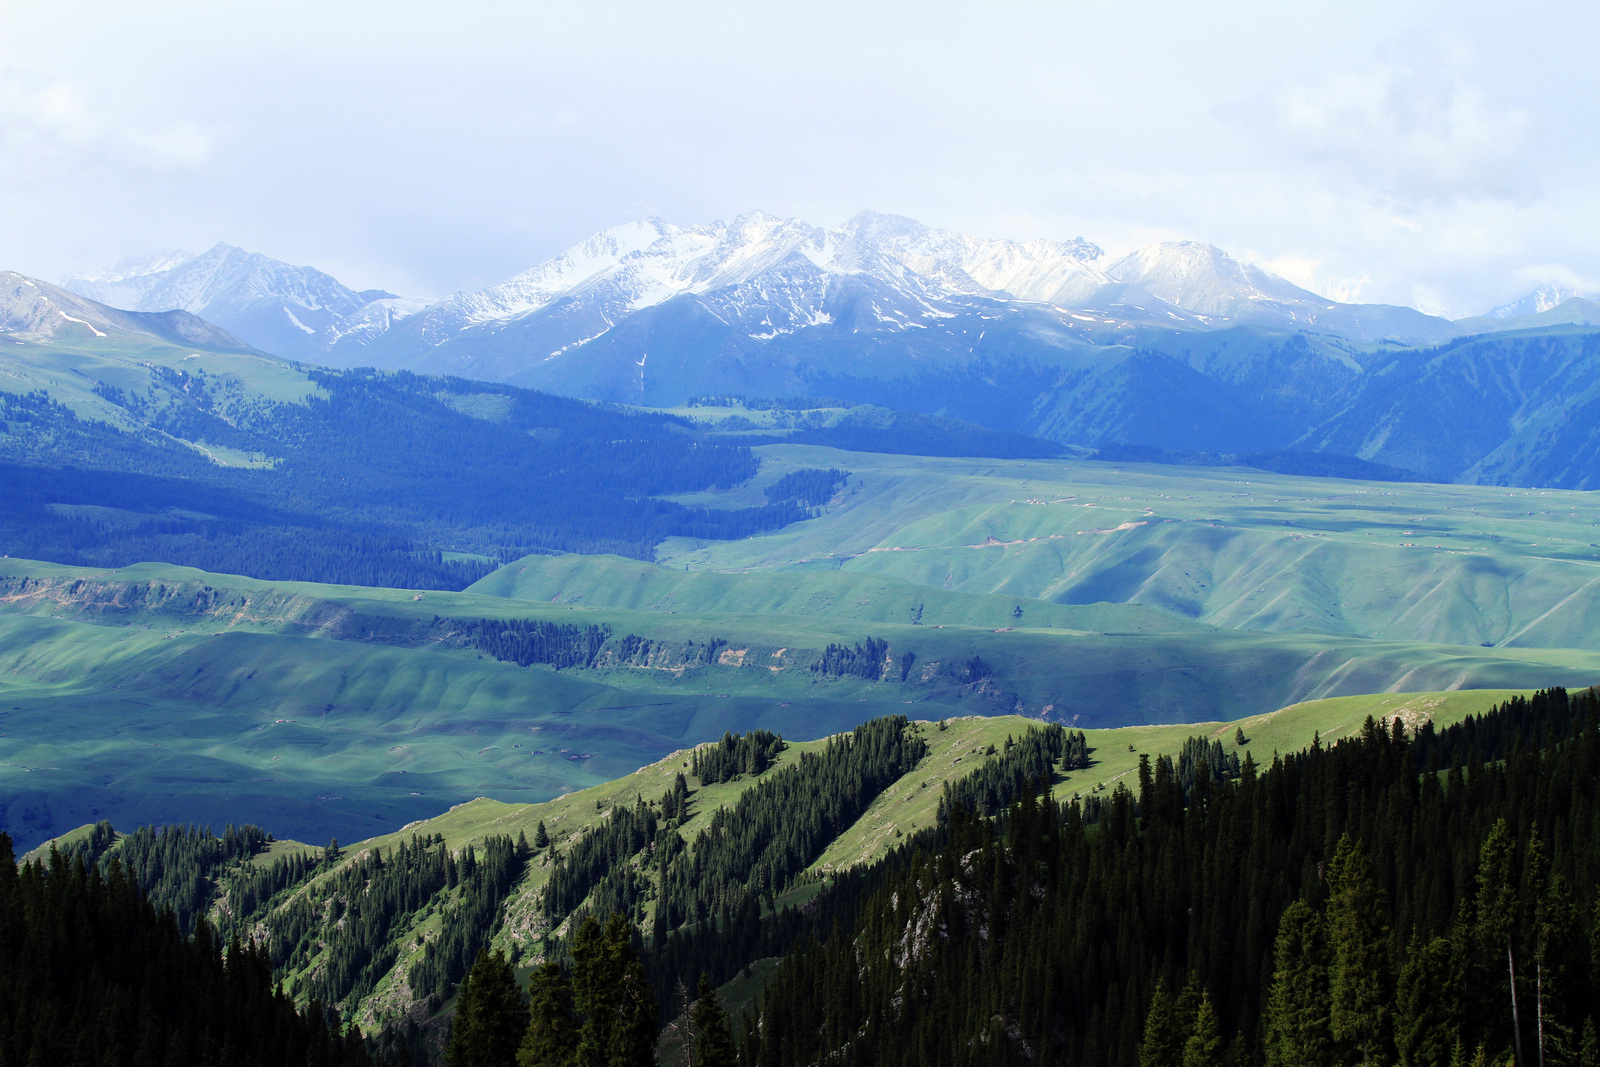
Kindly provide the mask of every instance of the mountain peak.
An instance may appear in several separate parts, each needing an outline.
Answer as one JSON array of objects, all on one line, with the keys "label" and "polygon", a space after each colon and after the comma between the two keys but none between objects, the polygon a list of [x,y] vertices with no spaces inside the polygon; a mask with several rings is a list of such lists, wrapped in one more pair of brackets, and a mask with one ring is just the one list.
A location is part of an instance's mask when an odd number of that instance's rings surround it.
[{"label": "mountain peak", "polygon": [[1519,299],[1487,312],[1486,317],[1503,320],[1544,313],[1553,309],[1573,298],[1585,295],[1573,288],[1555,282],[1547,282],[1538,286],[1531,292]]},{"label": "mountain peak", "polygon": [[1246,315],[1268,303],[1309,304],[1331,310],[1334,304],[1254,265],[1242,263],[1213,244],[1196,241],[1173,241],[1144,246],[1121,258],[1106,271],[1113,280],[1133,285],[1156,297],[1196,314],[1219,318],[1235,318]]},{"label": "mountain peak", "polygon": [[[129,258],[108,271],[92,272],[62,278],[63,288],[108,306],[138,312],[184,311],[214,323],[258,348],[285,356],[314,359],[324,355],[327,346],[352,331],[334,328],[377,300],[395,301],[392,295],[377,290],[358,294],[328,275],[307,266],[296,266],[220,241],[199,256],[178,252]],[[403,302],[385,310],[385,323],[414,311],[414,302]]]}]

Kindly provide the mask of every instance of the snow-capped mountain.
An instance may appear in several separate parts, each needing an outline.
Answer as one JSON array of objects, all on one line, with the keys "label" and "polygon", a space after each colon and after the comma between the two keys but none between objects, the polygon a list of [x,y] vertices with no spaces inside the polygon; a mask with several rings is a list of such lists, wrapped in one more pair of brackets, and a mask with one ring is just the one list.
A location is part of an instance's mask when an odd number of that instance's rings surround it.
[{"label": "snow-capped mountain", "polygon": [[371,365],[502,381],[613,401],[671,404],[697,392],[738,391],[767,396],[868,388],[861,382],[942,375],[951,382],[980,364],[1056,368],[1102,359],[1113,349],[1172,348],[1183,339],[1236,326],[1371,341],[1435,342],[1462,332],[1457,326],[1411,309],[1332,302],[1209,245],[1182,241],[1145,247],[1107,264],[1101,248],[1081,238],[1068,242],[989,239],[929,227],[905,217],[864,212],[833,229],[753,211],[729,221],[683,227],[652,218],[612,227],[497,285],[433,303],[350,289],[326,274],[220,244],[204,254],[163,253],[64,280],[67,288],[128,309],[188,309],[271,353],[338,366]]},{"label": "snow-capped mountain", "polygon": [[328,275],[309,267],[294,266],[220,242],[202,255],[172,252],[126,260],[109,270],[71,275],[62,279],[61,286],[107,305],[146,313],[180,308],[210,321],[264,350],[295,358],[318,360],[334,345],[358,346],[427,304],[377,290],[355,292]]},{"label": "snow-capped mountain", "polygon": [[931,228],[900,217],[863,212],[835,231],[754,211],[726,223],[680,227],[652,218],[607,229],[552,259],[486,290],[452,296],[431,309],[423,334],[438,344],[466,328],[509,320],[544,309],[563,299],[595,304],[610,321],[681,295],[695,295],[735,287],[782,267],[835,275],[866,274],[925,299],[977,295],[1080,304],[1113,283],[1093,265],[1102,250],[1082,240],[1066,243],[982,240]]},{"label": "snow-capped mountain", "polygon": [[1587,295],[1569,287],[1556,283],[1544,283],[1522,298],[1489,311],[1485,317],[1503,320],[1541,314],[1551,310],[1573,298]]},{"label": "snow-capped mountain", "polygon": [[1012,335],[1011,350],[1054,360],[1085,345],[1128,344],[1139,331],[1207,331],[1244,324],[1336,334],[1368,341],[1386,338],[1433,341],[1453,335],[1451,324],[1407,308],[1338,304],[1201,243],[1171,243],[1140,249],[1106,268],[1102,249],[1083,239],[1067,242],[984,239],[932,228],[903,217],[863,212],[835,230],[755,211],[726,222],[681,227],[654,218],[613,227],[494,287],[453,296],[372,337],[360,360],[634,402],[677,401],[672,391],[741,380],[751,389],[801,388],[808,376],[886,371],[976,355],[979,340]]}]

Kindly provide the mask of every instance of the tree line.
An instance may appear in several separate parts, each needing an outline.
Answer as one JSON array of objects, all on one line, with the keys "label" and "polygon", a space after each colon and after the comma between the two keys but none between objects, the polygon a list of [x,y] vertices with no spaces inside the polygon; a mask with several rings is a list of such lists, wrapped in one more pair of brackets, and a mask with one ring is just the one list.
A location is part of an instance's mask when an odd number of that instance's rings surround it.
[{"label": "tree line", "polygon": [[715,784],[730,781],[742,774],[759,775],[767,769],[787,746],[782,737],[772,731],[757,729],[738,735],[725,731],[721,741],[695,747],[691,756],[691,773],[704,785]]},{"label": "tree line", "polygon": [[822,469],[806,468],[786,473],[764,489],[764,495],[769,504],[792,502],[808,507],[817,507],[825,504],[832,498],[836,487],[848,479],[852,472],[835,468]]}]

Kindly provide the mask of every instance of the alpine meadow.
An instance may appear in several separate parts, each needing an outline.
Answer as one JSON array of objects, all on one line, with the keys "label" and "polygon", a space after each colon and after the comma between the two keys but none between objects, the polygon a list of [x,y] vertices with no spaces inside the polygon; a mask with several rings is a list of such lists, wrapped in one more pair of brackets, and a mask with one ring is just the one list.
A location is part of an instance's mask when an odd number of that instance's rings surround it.
[{"label": "alpine meadow", "polygon": [[1338,11],[1139,5],[716,7],[598,9],[476,0],[453,8],[163,3],[137,13],[93,0],[78,15],[24,0],[0,14],[0,326],[0,1067],[1600,1067],[1600,506],[1600,273],[1591,41],[1600,16],[1562,2],[1539,34],[1489,8],[1361,4]]}]

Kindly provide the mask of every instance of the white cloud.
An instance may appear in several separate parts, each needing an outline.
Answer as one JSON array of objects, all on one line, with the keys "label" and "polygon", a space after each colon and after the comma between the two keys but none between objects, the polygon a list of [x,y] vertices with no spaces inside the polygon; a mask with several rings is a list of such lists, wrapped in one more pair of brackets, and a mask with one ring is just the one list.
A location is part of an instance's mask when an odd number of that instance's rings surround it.
[{"label": "white cloud", "polygon": [[24,167],[31,170],[52,159],[57,165],[78,166],[93,162],[153,171],[192,169],[205,165],[213,152],[213,139],[197,123],[181,118],[124,115],[107,99],[94,99],[83,85],[61,81],[45,84],[16,73],[0,72],[0,166],[13,173]]},{"label": "white cloud", "polygon": [[1467,79],[1465,59],[1457,53],[1442,56],[1422,54],[1390,59],[1313,83],[1287,86],[1259,97],[1240,113],[1252,118],[1276,149],[1287,150],[1329,171],[1328,177],[1363,185],[1405,210],[1481,197],[1523,203],[1539,196],[1539,181],[1524,162],[1523,150],[1532,117],[1516,107],[1498,107]]}]

